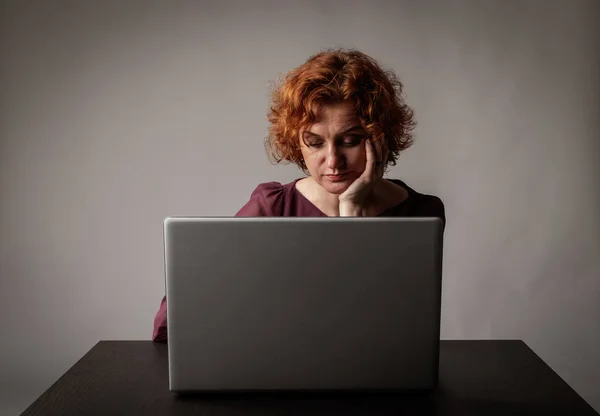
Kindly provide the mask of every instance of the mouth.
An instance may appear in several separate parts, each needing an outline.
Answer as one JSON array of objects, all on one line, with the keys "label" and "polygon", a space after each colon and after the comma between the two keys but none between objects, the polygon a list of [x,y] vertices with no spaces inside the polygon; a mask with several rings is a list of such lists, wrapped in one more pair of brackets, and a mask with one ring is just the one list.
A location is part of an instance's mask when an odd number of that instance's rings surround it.
[{"label": "mouth", "polygon": [[341,174],[329,174],[325,175],[330,181],[335,182],[341,181],[345,179],[347,175],[347,173],[343,173]]}]

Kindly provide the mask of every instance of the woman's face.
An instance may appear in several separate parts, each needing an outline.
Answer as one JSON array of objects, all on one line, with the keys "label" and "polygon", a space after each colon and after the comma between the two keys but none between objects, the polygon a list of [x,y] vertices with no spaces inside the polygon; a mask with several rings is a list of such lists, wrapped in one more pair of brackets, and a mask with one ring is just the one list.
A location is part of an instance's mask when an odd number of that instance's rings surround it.
[{"label": "woman's face", "polygon": [[331,194],[341,194],[361,175],[365,168],[366,163],[365,140],[367,136],[351,104],[344,103],[320,106],[315,123],[300,132],[300,140],[301,152],[310,175],[319,185]]}]

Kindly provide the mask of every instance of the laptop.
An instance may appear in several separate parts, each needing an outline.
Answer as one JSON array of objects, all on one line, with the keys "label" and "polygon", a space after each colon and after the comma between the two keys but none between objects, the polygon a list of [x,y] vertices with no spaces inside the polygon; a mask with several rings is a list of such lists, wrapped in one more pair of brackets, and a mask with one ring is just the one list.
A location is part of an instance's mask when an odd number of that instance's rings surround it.
[{"label": "laptop", "polygon": [[395,390],[431,390],[437,386],[438,374],[440,327],[443,226],[440,218],[265,217],[168,217],[164,222],[165,264],[167,305],[169,390],[179,393],[204,392]]}]

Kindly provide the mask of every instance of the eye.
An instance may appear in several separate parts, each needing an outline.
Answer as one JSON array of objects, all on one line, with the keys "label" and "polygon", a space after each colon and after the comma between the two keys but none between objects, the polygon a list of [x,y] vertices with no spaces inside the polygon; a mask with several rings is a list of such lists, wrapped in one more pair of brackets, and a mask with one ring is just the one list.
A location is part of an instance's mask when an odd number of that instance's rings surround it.
[{"label": "eye", "polygon": [[343,143],[344,145],[348,147],[352,147],[356,146],[360,144],[364,137],[363,135],[349,135],[344,138]]},{"label": "eye", "polygon": [[322,146],[322,142],[318,142],[314,141],[310,142],[311,141],[307,142],[306,141],[306,145],[311,148],[318,148]]}]

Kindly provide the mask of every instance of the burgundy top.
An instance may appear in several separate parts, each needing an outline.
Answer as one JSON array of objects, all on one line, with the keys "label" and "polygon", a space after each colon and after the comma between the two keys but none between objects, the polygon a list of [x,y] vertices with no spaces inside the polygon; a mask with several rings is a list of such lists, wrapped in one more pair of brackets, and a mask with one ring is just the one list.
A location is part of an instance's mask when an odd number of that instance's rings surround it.
[{"label": "burgundy top", "polygon": [[[327,216],[297,190],[295,184],[300,178],[285,185],[278,182],[269,182],[258,185],[251,195],[249,201],[237,212],[236,216],[250,217],[257,216],[309,217],[320,217]],[[401,203],[383,212],[378,216],[387,217],[437,217],[446,222],[444,205],[438,197],[419,193],[407,186],[404,182],[394,179],[387,179],[405,188],[408,192],[408,197]],[[157,314],[154,320],[153,341],[160,342],[167,342],[166,295],[162,300]]]}]

